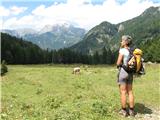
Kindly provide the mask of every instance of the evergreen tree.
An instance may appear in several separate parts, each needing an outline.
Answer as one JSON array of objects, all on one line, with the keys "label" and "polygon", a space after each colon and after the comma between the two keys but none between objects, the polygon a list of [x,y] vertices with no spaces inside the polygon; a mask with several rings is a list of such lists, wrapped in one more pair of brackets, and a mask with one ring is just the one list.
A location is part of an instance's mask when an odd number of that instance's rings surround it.
[{"label": "evergreen tree", "polygon": [[107,56],[108,54],[106,48],[104,46],[102,56],[102,64],[106,64],[107,62]]}]

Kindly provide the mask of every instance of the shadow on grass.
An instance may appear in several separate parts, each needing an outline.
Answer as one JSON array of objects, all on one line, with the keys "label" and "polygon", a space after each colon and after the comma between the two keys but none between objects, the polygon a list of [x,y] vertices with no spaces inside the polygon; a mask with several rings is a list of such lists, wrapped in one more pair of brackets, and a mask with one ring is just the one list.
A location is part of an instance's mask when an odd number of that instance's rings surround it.
[{"label": "shadow on grass", "polygon": [[136,113],[145,114],[152,114],[152,110],[144,105],[145,104],[140,103],[136,103],[135,106],[135,111]]}]

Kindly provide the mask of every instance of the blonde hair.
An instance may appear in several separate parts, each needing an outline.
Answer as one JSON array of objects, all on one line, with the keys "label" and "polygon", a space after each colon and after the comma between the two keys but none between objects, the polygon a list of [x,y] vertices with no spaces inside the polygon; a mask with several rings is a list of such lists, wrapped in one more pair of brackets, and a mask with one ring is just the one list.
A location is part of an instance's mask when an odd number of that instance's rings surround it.
[{"label": "blonde hair", "polygon": [[123,35],[122,38],[122,40],[126,41],[128,46],[132,44],[132,37],[128,35]]}]

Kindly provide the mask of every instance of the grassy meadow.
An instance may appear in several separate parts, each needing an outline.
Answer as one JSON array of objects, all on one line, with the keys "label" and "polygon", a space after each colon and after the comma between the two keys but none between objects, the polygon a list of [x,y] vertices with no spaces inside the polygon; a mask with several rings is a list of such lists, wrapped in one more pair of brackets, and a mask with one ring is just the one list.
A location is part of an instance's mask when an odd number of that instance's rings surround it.
[{"label": "grassy meadow", "polygon": [[[110,120],[133,119],[131,118],[124,118],[119,115],[118,112],[121,106],[120,103],[119,91],[117,83],[117,70],[115,66],[111,66],[103,65],[92,66],[80,65],[81,71],[81,75],[76,75],[72,74],[73,67],[75,67],[78,65],[8,65],[9,72],[1,78],[1,118],[4,120]],[[146,65],[146,75],[139,77],[135,77],[133,87],[135,98],[135,108],[136,112],[142,113],[146,113],[152,109],[157,109],[160,104],[160,97],[159,99],[160,91],[159,87],[160,81],[160,64],[153,64],[151,65]]]}]

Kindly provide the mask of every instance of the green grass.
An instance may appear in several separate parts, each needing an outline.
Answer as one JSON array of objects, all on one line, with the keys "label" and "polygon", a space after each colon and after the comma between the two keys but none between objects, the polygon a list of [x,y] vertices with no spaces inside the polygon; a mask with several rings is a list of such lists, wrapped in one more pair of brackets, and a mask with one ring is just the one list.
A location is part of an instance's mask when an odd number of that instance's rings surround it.
[{"label": "green grass", "polygon": [[[117,111],[120,109],[119,91],[118,86],[116,82],[117,78],[117,71],[115,66],[89,66],[86,70],[84,65],[81,65],[81,75],[73,75],[72,70],[75,65],[15,65],[8,65],[9,71],[2,79],[1,84],[2,95],[1,96],[1,104],[2,109],[1,114],[2,119],[7,120],[72,120],[108,120],[125,119],[119,116]],[[147,107],[157,108],[160,103],[159,92],[160,92],[159,85],[159,76],[160,71],[159,68],[159,64],[155,65],[151,65],[146,67],[146,75],[139,77],[135,78],[133,87],[135,95],[136,109],[138,111],[143,111],[140,109],[150,109]]]}]

